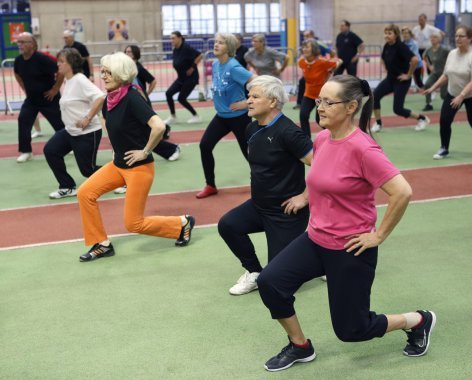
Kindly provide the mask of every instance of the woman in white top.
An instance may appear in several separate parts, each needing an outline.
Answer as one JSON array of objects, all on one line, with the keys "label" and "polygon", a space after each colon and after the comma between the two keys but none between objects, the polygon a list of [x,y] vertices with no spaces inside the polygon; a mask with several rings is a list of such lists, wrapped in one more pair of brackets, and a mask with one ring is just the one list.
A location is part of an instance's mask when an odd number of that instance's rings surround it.
[{"label": "woman in white top", "polygon": [[76,196],[76,183],[66,169],[64,158],[69,152],[73,151],[82,176],[89,177],[99,168],[96,164],[96,157],[102,134],[102,127],[97,114],[102,107],[106,95],[81,72],[83,59],[78,51],[73,48],[66,48],[58,53],[58,72],[64,76],[65,84],[60,101],[62,119],[65,125],[65,129],[58,131],[47,143],[44,148],[44,155],[59,184],[58,190],[49,194],[50,199],[57,199]]},{"label": "woman in white top", "polygon": [[472,128],[472,49],[470,45],[472,40],[472,28],[460,24],[456,29],[455,36],[456,48],[449,53],[443,73],[439,78],[424,94],[430,94],[447,82],[447,94],[444,99],[440,115],[440,129],[441,147],[433,157],[435,159],[442,159],[448,156],[449,152],[449,147],[452,131],[451,125],[458,110],[465,104],[469,124]]}]

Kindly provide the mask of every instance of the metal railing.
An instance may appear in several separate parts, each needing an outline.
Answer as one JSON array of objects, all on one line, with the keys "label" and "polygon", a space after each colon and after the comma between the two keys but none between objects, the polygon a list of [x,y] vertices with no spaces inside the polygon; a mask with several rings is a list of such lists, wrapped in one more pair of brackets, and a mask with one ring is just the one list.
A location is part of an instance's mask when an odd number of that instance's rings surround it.
[{"label": "metal railing", "polygon": [[[165,92],[177,77],[172,65],[172,51],[162,49],[169,42],[164,40],[157,40],[153,41],[145,41],[138,45],[141,49],[141,60],[147,69],[156,77],[157,85],[150,97],[152,102],[165,101]],[[1,63],[2,79],[3,101],[0,101],[0,111],[4,110],[5,114],[20,109],[25,96],[14,75],[13,68],[14,59],[6,59]],[[367,45],[359,59],[358,70],[358,76],[369,81],[373,88],[385,75],[381,59],[382,45]],[[199,66],[200,80],[199,87],[190,95],[190,99],[204,100],[210,98],[212,81],[211,74],[211,69],[214,58],[212,49],[205,48],[203,52],[203,60]],[[282,74],[281,78],[288,93],[296,95],[298,80],[302,73],[297,64],[299,52],[289,48],[277,48],[275,49],[289,55],[290,63]],[[93,61],[95,78],[99,77],[99,60],[103,55],[117,51],[123,51],[130,41],[114,43],[107,42],[106,52],[98,54],[91,54]],[[89,51],[104,47],[103,43],[88,43]],[[103,81],[96,79],[95,84],[104,91]],[[214,38],[204,41],[207,47],[214,45]],[[202,43],[202,39],[193,42]]]}]

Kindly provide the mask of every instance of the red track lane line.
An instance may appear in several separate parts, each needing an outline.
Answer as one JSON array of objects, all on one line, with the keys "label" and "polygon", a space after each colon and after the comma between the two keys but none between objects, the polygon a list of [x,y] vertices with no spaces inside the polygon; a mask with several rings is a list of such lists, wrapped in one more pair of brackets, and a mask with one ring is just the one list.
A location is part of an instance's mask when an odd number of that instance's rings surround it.
[{"label": "red track lane line", "polygon": [[[0,236],[0,251],[15,247],[35,244],[50,243],[61,241],[81,240],[82,234],[78,203],[68,203],[57,205],[6,210],[0,212],[0,225],[2,229]],[[250,190],[248,186],[237,187],[220,189],[219,195],[200,200],[195,198],[196,191],[153,195],[149,197],[146,211],[146,215],[170,215],[191,214],[196,217],[197,225],[214,225],[224,213],[245,201],[250,197]],[[413,201],[464,196],[472,195],[472,164],[461,165],[436,168],[406,170],[402,173],[412,186],[413,190]],[[123,210],[124,198],[100,201],[100,207],[108,235],[128,234],[123,224]],[[376,205],[387,203],[387,198],[383,192],[379,191],[376,198]]]}]

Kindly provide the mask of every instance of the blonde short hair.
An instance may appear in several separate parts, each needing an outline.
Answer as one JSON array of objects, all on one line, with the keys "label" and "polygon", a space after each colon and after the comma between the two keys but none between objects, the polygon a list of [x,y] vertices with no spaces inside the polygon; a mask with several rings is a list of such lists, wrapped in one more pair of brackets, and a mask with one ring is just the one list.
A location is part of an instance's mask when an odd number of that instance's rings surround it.
[{"label": "blonde short hair", "polygon": [[268,98],[275,98],[277,101],[277,109],[281,110],[283,107],[289,100],[288,96],[281,80],[273,76],[267,75],[262,75],[256,77],[248,83],[247,87],[248,91],[253,87],[257,87],[261,88],[263,95]]},{"label": "blonde short hair", "polygon": [[129,56],[122,52],[118,52],[106,55],[101,58],[100,64],[110,70],[112,78],[117,82],[124,84],[128,84],[132,83],[136,76],[138,72],[137,67],[135,63]]}]

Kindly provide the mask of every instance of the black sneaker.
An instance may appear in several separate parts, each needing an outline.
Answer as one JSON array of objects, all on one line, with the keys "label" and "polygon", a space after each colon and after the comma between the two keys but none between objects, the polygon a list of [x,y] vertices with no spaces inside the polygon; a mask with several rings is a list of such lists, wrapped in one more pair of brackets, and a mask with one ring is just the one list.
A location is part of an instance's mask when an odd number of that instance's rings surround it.
[{"label": "black sneaker", "polygon": [[179,238],[175,241],[175,245],[180,247],[188,245],[191,239],[191,234],[192,230],[195,224],[195,220],[194,216],[186,215],[187,223],[183,226],[182,227],[181,232]]},{"label": "black sneaker", "polygon": [[165,131],[163,137],[164,140],[166,140],[170,138],[171,128],[171,126],[167,124],[165,124]]},{"label": "black sneaker", "polygon": [[416,311],[421,314],[423,318],[423,322],[421,326],[415,329],[409,331],[405,331],[408,337],[406,346],[403,351],[404,355],[414,357],[422,356],[427,353],[429,346],[431,333],[435,326],[436,322],[436,316],[434,312],[431,311],[421,310]]},{"label": "black sneaker", "polygon": [[317,357],[310,339],[308,339],[309,346],[306,348],[297,347],[290,341],[288,345],[282,349],[282,351],[277,355],[268,360],[263,367],[268,371],[280,371],[286,369],[290,367],[297,362],[308,362],[313,360]]},{"label": "black sneaker", "polygon": [[114,249],[111,243],[108,247],[102,245],[98,243],[96,243],[88,252],[80,256],[80,261],[84,262],[93,260],[104,257],[109,257],[114,255],[115,254]]},{"label": "black sneaker", "polygon": [[422,111],[433,111],[433,106],[430,104],[426,104],[424,108],[423,107]]}]

